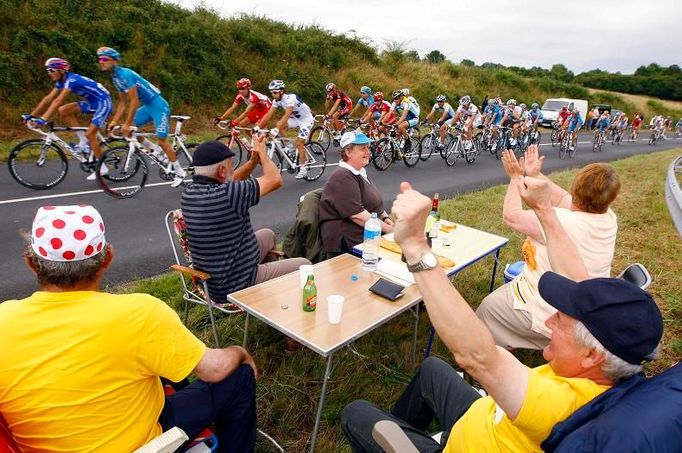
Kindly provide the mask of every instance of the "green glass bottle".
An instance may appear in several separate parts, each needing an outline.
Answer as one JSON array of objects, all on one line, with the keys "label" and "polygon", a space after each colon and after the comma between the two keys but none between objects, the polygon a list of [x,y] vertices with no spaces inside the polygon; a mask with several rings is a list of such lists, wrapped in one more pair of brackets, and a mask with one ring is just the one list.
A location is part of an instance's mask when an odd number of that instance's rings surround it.
[{"label": "green glass bottle", "polygon": [[302,307],[304,311],[308,312],[312,312],[316,310],[317,300],[317,289],[314,280],[314,275],[308,275],[306,283],[303,289],[302,302]]}]

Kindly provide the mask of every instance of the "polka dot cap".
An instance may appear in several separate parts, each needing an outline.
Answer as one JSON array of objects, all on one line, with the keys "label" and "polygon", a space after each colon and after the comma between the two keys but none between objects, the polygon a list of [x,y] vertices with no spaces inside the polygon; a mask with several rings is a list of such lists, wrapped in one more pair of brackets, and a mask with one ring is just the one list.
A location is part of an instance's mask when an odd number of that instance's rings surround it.
[{"label": "polka dot cap", "polygon": [[37,255],[47,260],[63,262],[84,260],[100,252],[106,246],[104,223],[99,213],[94,207],[87,205],[74,205],[70,206],[46,206],[39,208],[34,219],[32,229],[32,247]]}]

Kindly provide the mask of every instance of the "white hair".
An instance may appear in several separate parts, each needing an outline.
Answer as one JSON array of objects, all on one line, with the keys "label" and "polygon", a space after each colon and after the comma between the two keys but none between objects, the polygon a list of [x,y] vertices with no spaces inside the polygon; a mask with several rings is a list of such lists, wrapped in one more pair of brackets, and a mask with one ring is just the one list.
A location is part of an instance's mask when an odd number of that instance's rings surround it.
[{"label": "white hair", "polygon": [[[582,322],[576,320],[574,331],[574,338],[578,344],[582,345],[589,348],[593,348],[599,353],[604,355],[605,359],[601,366],[602,371],[606,377],[614,383],[638,373],[642,370],[642,366],[629,363],[613,354],[604,347],[585,326]],[[656,355],[655,351],[652,355]]]},{"label": "white hair", "polygon": [[224,164],[227,159],[210,165],[202,166],[194,166],[194,173],[197,175],[207,177],[213,177],[215,176],[220,165]]}]

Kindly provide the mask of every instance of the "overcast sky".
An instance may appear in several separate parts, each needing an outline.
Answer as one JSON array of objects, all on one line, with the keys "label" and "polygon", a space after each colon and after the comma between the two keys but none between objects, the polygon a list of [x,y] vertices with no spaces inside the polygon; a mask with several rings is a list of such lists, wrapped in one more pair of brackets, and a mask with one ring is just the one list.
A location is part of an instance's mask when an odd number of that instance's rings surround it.
[{"label": "overcast sky", "polygon": [[598,68],[614,72],[632,73],[638,66],[652,62],[667,66],[674,64],[682,65],[679,48],[682,35],[682,0],[635,1],[591,0],[562,1],[558,0],[535,1],[521,0],[452,0],[448,2],[431,2],[416,0],[342,0],[338,1],[316,0],[226,0],[170,0],[176,4],[191,9],[201,3],[227,17],[241,13],[263,15],[292,24],[317,25],[334,32],[369,38],[375,47],[384,48],[386,41],[401,42],[423,55],[436,48],[456,63],[468,58],[479,64],[489,61],[506,65],[550,67],[561,62],[576,73]]}]

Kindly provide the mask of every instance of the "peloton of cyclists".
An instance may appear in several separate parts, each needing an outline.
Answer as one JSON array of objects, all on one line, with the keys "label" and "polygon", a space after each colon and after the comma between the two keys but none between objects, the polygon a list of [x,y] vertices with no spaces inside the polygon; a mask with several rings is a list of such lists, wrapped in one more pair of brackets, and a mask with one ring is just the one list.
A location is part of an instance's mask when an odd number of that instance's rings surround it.
[{"label": "peloton of cyclists", "polygon": [[[109,127],[109,132],[116,126],[126,111],[126,107],[129,107],[120,130],[124,136],[129,136],[132,126],[139,127],[150,122],[154,123],[156,135],[160,146],[169,159],[168,169],[174,176],[170,187],[178,187],[183,181],[186,174],[168,140],[169,122],[171,111],[168,103],[161,94],[160,90],[133,70],[120,65],[121,57],[120,53],[111,47],[100,47],[97,51],[98,62],[101,70],[111,73],[113,83],[119,93],[119,101]],[[107,167],[103,165],[102,170],[103,174],[107,171]],[[143,144],[149,146],[150,142],[146,140]]]},{"label": "peloton of cyclists", "polygon": [[421,124],[426,124],[431,121],[434,116],[439,117],[435,122],[439,129],[439,141],[437,147],[438,151],[444,148],[443,143],[448,127],[452,125],[455,115],[455,111],[447,101],[446,95],[440,94],[436,97],[436,101],[431,111],[427,115]]},{"label": "peloton of cyclists", "polygon": [[[112,110],[112,101],[108,90],[100,83],[71,71],[71,65],[67,60],[59,58],[49,58],[44,65],[49,77],[54,83],[54,87],[38,104],[29,114],[21,115],[24,122],[29,121],[37,126],[44,126],[56,111],[69,127],[79,127],[75,114],[79,112],[93,114],[86,131],[76,131],[80,142],[74,146],[75,151],[87,155],[91,150],[98,159],[102,153],[97,137],[98,128],[102,127]],[[63,104],[67,97],[71,92],[85,99],[79,102]],[[86,180],[96,180],[94,171]]]},{"label": "peloton of cyclists", "polygon": [[261,119],[258,126],[262,128],[267,124],[277,108],[282,108],[285,112],[276,124],[276,128],[271,129],[271,135],[276,136],[285,132],[287,128],[298,128],[298,133],[295,143],[297,149],[299,160],[299,171],[296,176],[296,179],[303,179],[307,174],[307,161],[305,145],[314,124],[314,118],[309,107],[298,95],[291,93],[285,93],[285,83],[281,80],[273,80],[269,83],[268,88],[273,98],[272,104],[270,109]]},{"label": "peloton of cyclists", "polygon": [[[352,101],[349,96],[342,91],[338,89],[334,83],[328,83],[325,87],[326,97],[324,107],[329,110],[326,116],[333,120],[333,126],[336,131],[340,131],[343,127],[343,123],[341,120],[349,116],[352,106]],[[331,109],[329,106],[331,103]]]},{"label": "peloton of cyclists", "polygon": [[270,99],[265,95],[251,89],[253,84],[249,78],[241,78],[236,83],[236,87],[238,92],[231,106],[221,115],[214,118],[214,123],[216,124],[230,117],[240,104],[245,104],[246,108],[243,112],[228,123],[231,127],[240,126],[245,127],[249,125],[256,125],[265,116],[272,106]]}]

